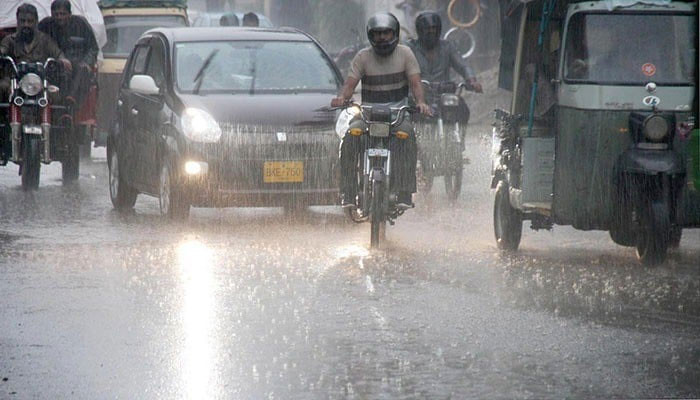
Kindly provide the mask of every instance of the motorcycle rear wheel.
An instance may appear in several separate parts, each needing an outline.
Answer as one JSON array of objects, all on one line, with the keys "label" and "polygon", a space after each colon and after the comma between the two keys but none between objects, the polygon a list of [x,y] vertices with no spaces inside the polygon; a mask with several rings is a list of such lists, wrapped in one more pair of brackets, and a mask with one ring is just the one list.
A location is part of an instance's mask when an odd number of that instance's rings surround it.
[{"label": "motorcycle rear wheel", "polygon": [[41,156],[41,139],[39,136],[29,135],[25,135],[23,138],[22,160],[21,165],[21,182],[23,190],[32,190],[38,188],[40,180]]},{"label": "motorcycle rear wheel", "polygon": [[79,146],[77,143],[73,143],[68,146],[68,150],[65,158],[62,162],[62,178],[63,184],[71,183],[78,180],[79,174],[80,152]]}]

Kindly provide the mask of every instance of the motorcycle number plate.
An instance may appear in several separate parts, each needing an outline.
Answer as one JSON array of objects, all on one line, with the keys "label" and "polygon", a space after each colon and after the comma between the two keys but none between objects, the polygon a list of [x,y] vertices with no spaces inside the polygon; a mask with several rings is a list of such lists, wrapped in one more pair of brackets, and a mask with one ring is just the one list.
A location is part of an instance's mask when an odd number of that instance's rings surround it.
[{"label": "motorcycle number plate", "polygon": [[390,125],[380,123],[370,124],[370,136],[377,137],[388,137],[390,132]]},{"label": "motorcycle number plate", "polygon": [[40,135],[42,134],[42,130],[40,126],[26,125],[24,126],[23,127],[23,131],[25,134]]},{"label": "motorcycle number plate", "polygon": [[369,158],[370,157],[388,157],[389,155],[389,150],[387,149],[375,149],[371,148],[367,150]]}]

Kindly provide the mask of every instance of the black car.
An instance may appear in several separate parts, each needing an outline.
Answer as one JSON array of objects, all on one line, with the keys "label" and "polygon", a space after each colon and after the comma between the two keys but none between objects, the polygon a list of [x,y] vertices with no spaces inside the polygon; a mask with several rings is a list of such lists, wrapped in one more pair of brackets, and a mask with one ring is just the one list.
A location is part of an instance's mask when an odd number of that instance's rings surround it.
[{"label": "black car", "polygon": [[334,114],[316,110],[330,103],[341,85],[341,76],[329,57],[315,40],[302,32],[288,29],[234,28],[164,28],[148,31],[140,38],[132,52],[123,73],[117,105],[118,116],[108,140],[107,148],[111,200],[116,209],[131,209],[139,192],[158,197],[162,214],[177,218],[187,217],[190,207],[267,206],[291,207],[336,204],[338,191],[338,153],[339,139],[334,130]]}]

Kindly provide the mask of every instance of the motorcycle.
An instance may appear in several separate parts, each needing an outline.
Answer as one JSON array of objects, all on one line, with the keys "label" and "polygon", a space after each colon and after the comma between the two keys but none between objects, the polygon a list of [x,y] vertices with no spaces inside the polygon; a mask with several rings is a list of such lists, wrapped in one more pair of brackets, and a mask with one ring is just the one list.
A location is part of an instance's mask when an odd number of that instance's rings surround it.
[{"label": "motorcycle", "polygon": [[[23,189],[35,189],[39,186],[41,163],[48,164],[55,160],[62,162],[62,176],[64,184],[76,180],[79,173],[79,155],[77,142],[72,140],[72,110],[70,106],[53,104],[52,99],[59,90],[57,86],[50,84],[48,76],[55,72],[60,74],[60,63],[51,57],[43,63],[39,62],[33,63],[21,62],[17,64],[11,57],[5,56],[1,60],[11,65],[11,87],[8,103],[0,104],[0,108],[8,108],[8,124],[3,125],[0,131],[0,165],[6,165],[9,160],[20,166],[21,182]],[[5,128],[9,125],[9,131]]]},{"label": "motorcycle", "polygon": [[469,118],[469,109],[461,99],[460,95],[462,91],[471,89],[464,83],[457,84],[453,82],[430,82],[423,80],[422,82],[426,91],[426,97],[435,112],[433,116],[422,118],[417,131],[422,188],[425,193],[430,192],[435,177],[444,176],[446,194],[450,200],[457,200],[461,191],[464,160],[462,155],[463,149],[463,133]]},{"label": "motorcycle", "polygon": [[409,106],[393,107],[382,105],[375,105],[369,106],[351,103],[343,107],[330,108],[329,110],[345,109],[356,118],[365,123],[361,125],[350,123],[349,133],[354,136],[362,136],[363,157],[358,157],[358,165],[356,171],[358,194],[355,200],[355,207],[348,210],[349,217],[355,222],[360,223],[369,221],[371,225],[370,245],[373,249],[379,247],[385,235],[386,223],[393,225],[396,219],[406,211],[397,207],[397,194],[391,192],[391,152],[389,148],[389,141],[392,136],[402,139],[408,139],[408,133],[396,129],[404,120],[407,113],[415,113],[418,109]]}]

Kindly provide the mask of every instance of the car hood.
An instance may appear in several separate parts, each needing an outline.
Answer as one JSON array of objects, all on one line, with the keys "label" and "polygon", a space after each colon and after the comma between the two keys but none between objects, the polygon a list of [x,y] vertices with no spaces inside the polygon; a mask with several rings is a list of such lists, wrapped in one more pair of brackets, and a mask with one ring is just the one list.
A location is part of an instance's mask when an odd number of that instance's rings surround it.
[{"label": "car hood", "polygon": [[180,95],[185,107],[193,107],[202,109],[210,113],[219,124],[279,126],[332,126],[335,122],[335,112],[314,111],[319,108],[329,105],[335,94],[271,94],[249,95],[245,94],[233,95]]}]

